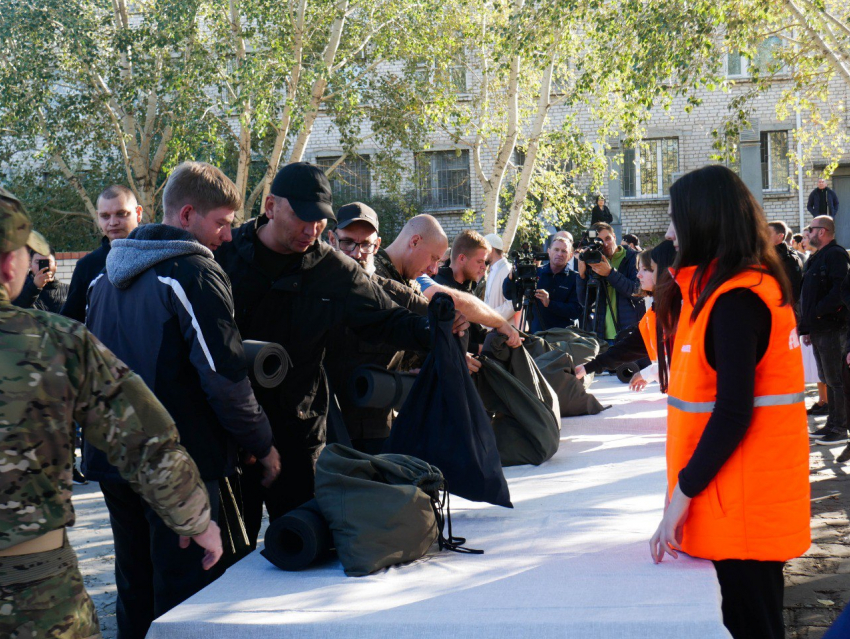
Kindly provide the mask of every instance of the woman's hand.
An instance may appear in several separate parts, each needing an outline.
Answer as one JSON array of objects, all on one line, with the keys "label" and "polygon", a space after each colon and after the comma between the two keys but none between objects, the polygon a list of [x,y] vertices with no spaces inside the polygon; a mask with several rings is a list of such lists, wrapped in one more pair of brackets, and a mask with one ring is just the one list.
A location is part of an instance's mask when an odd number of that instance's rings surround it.
[{"label": "woman's hand", "polygon": [[641,375],[640,372],[636,372],[633,376],[630,381],[629,387],[631,391],[639,392],[644,390],[648,383]]},{"label": "woman's hand", "polygon": [[652,557],[655,563],[661,563],[665,552],[675,558],[679,557],[677,551],[681,551],[682,529],[687,518],[691,498],[685,496],[677,484],[670,499],[661,522],[650,540],[650,549]]},{"label": "woman's hand", "polygon": [[574,373],[576,378],[578,379],[582,379],[586,374],[586,370],[584,366],[585,365],[579,365],[575,367]]}]

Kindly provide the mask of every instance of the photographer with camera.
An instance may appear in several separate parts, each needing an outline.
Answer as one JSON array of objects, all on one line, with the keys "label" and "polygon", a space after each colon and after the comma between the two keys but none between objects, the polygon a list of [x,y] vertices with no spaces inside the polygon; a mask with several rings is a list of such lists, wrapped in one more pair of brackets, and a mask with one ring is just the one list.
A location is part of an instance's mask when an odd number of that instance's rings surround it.
[{"label": "photographer with camera", "polygon": [[630,248],[618,246],[613,228],[608,223],[596,223],[586,232],[579,249],[577,290],[579,299],[583,305],[584,329],[593,331],[600,338],[612,344],[618,332],[639,322],[646,310],[644,300],[634,294],[638,286],[637,252]]},{"label": "photographer with camera", "polygon": [[68,294],[68,285],[54,279],[57,267],[55,257],[51,248],[50,255],[43,255],[32,251],[30,263],[30,270],[23,288],[21,292],[13,302],[15,306],[22,308],[32,308],[58,314],[62,307]]},{"label": "photographer with camera", "polygon": [[[528,322],[532,333],[553,328],[561,328],[572,325],[579,317],[581,310],[577,289],[577,280],[575,272],[566,268],[572,254],[572,244],[567,238],[556,236],[552,240],[547,254],[536,256],[529,250],[515,255],[515,266],[503,285],[503,291],[506,298],[514,301],[515,307],[525,305],[529,310]],[[549,263],[534,270],[534,258],[548,256]]]}]

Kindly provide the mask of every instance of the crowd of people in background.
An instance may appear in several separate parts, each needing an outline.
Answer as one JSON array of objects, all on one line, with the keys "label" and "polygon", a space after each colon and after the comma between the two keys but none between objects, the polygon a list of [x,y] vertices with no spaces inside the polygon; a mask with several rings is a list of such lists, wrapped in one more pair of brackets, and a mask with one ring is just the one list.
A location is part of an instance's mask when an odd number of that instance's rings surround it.
[{"label": "crowd of people in background", "polygon": [[[357,365],[373,364],[397,371],[416,371],[429,351],[428,303],[436,293],[450,294],[456,307],[455,332],[469,335],[467,365],[473,373],[488,331],[499,331],[512,349],[522,347],[522,333],[578,326],[610,345],[608,352],[574,371],[578,378],[634,360],[642,370],[631,379],[635,391],[656,380],[670,398],[667,509],[651,546],[656,561],[679,550],[715,561],[723,595],[724,621],[735,637],[782,636],[782,564],[808,548],[808,449],[802,424],[804,382],[821,381],[826,394],[808,412],[828,415],[824,426],[808,436],[820,445],[847,443],[850,390],[850,256],[835,240],[836,196],[823,182],[808,198],[813,222],[795,236],[783,221],[764,222],[764,213],[739,178],[723,167],[708,167],[685,175],[671,187],[671,225],[666,241],[645,250],[633,233],[617,238],[612,213],[600,194],[579,247],[566,229],[549,236],[524,316],[514,265],[500,236],[467,229],[450,239],[433,215],[413,216],[388,246],[382,246],[379,215],[365,203],[352,202],[333,211],[331,185],[321,169],[306,163],[287,164],[276,175],[259,217],[231,228],[243,201],[232,182],[217,168],[199,161],[176,166],[162,192],[163,222],[142,225],[143,213],[131,189],[115,184],[96,199],[102,245],[78,262],[69,286],[55,280],[56,259],[45,243],[31,239],[11,194],[2,197],[24,240],[6,244],[3,255],[29,246],[28,275],[4,270],[5,290],[15,306],[43,310],[85,323],[87,330],[67,322],[85,343],[90,333],[144,382],[145,392],[127,383],[106,402],[129,402],[141,416],[170,415],[181,439],[183,488],[166,481],[157,498],[140,489],[144,454],[150,440],[141,434],[121,443],[86,429],[81,471],[101,485],[115,539],[118,629],[120,638],[144,637],[152,621],[221,575],[221,543],[213,540],[219,509],[219,483],[239,469],[245,524],[251,547],[256,547],[264,506],[272,520],[313,498],[315,460],[331,436],[329,417],[337,406],[353,448],[379,454],[392,426],[394,410],[355,407],[347,384]],[[252,385],[246,371],[242,339],[279,343],[293,363],[284,386],[273,390]],[[757,488],[745,493],[730,487],[731,472],[744,473]],[[95,409],[87,405],[73,413],[72,421],[87,425]],[[729,497],[720,523],[711,496]],[[167,419],[161,425],[167,442],[177,443]],[[72,459],[67,473],[84,482]],[[181,503],[160,497],[179,492]],[[850,444],[838,459],[850,460]],[[199,542],[186,551],[187,536]],[[121,369],[111,358],[104,366]]]}]

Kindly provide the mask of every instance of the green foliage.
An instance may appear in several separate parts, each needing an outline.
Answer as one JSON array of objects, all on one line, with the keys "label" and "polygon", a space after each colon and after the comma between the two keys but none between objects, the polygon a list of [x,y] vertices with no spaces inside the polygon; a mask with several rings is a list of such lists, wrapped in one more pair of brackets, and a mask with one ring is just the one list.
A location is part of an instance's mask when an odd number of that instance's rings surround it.
[{"label": "green foliage", "polygon": [[[86,211],[82,201],[74,190],[68,187],[67,180],[44,167],[35,167],[17,171],[8,180],[4,180],[3,186],[20,198],[26,207],[36,229],[44,235],[55,251],[90,251],[98,246],[102,234]],[[93,167],[82,175],[82,181],[86,189],[96,195],[121,178],[121,166],[114,161]]]}]

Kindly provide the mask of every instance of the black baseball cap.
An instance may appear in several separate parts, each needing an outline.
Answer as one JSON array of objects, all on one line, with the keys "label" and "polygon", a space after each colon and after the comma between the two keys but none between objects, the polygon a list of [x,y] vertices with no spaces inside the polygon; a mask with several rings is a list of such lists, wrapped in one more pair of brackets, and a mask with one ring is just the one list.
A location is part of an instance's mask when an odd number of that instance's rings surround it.
[{"label": "black baseball cap", "polygon": [[372,208],[367,205],[360,202],[354,202],[345,205],[338,209],[337,214],[337,229],[343,229],[352,223],[358,221],[363,221],[369,224],[374,228],[376,232],[379,231],[379,222],[377,214]]},{"label": "black baseball cap", "polygon": [[330,183],[321,168],[303,161],[286,165],[279,170],[272,183],[270,193],[278,197],[286,198],[298,217],[305,222],[312,222],[324,219],[336,220],[332,207],[332,192]]}]

